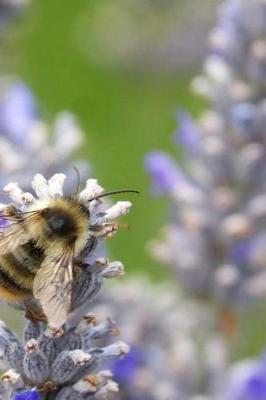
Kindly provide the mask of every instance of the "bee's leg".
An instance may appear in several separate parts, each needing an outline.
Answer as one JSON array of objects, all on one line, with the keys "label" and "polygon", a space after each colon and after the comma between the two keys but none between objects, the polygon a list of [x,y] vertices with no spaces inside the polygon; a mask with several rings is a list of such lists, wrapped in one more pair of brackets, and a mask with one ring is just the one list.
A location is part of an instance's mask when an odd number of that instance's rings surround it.
[{"label": "bee's leg", "polygon": [[103,225],[94,225],[90,227],[90,230],[94,232],[96,237],[102,239],[113,236],[117,231],[119,226],[118,227],[118,223],[114,222],[115,223],[106,223]]},{"label": "bee's leg", "polygon": [[30,321],[34,323],[39,322],[47,322],[47,319],[43,313],[37,312],[36,311],[29,308],[27,308],[25,312],[25,318],[29,319]]},{"label": "bee's leg", "polygon": [[75,259],[75,261],[73,269],[73,273],[75,278],[79,276],[79,275],[85,268],[89,266],[90,265],[86,263],[85,264],[83,260],[90,255],[97,246],[98,240],[96,236],[92,235],[87,241],[86,245],[79,255],[78,258]]},{"label": "bee's leg", "polygon": [[99,235],[100,238],[102,239],[112,237],[118,230],[118,225],[115,221],[115,223],[106,223],[102,229]]},{"label": "bee's leg", "polygon": [[91,235],[87,241],[86,245],[82,251],[81,252],[79,256],[80,259],[85,259],[88,255],[94,251],[97,246],[98,241],[96,236],[92,235],[92,237]]},{"label": "bee's leg", "polygon": [[18,212],[18,210],[15,204],[11,203],[12,204],[7,205],[7,207],[5,207],[2,211],[1,209],[1,213],[4,215],[2,216],[16,216]]},{"label": "bee's leg", "polygon": [[45,322],[47,321],[46,317],[43,313],[41,309],[35,304],[31,301],[26,301],[24,302],[26,310],[25,311],[25,318],[29,319],[30,321],[34,323],[42,321]]},{"label": "bee's leg", "polygon": [[73,276],[74,280],[78,278],[82,271],[82,268],[83,266],[81,262],[77,260],[75,260],[73,267]]}]

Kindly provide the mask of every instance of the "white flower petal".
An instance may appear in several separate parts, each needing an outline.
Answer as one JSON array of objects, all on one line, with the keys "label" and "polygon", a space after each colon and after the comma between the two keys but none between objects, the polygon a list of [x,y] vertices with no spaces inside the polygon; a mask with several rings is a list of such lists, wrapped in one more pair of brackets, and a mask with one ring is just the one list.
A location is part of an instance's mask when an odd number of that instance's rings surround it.
[{"label": "white flower petal", "polygon": [[114,219],[123,215],[126,215],[129,211],[132,205],[132,203],[128,201],[119,201],[113,206],[107,210],[106,209],[105,216],[106,220],[109,220]]},{"label": "white flower petal", "polygon": [[98,183],[96,179],[88,179],[86,183],[86,186],[84,190],[82,191],[81,192],[79,196],[80,200],[84,201],[84,202],[88,201],[104,192],[104,190]]},{"label": "white flower petal", "polygon": [[3,191],[8,194],[12,201],[19,205],[21,205],[24,203],[23,198],[23,192],[20,188],[18,184],[19,183],[11,182],[4,187]]},{"label": "white flower petal", "polygon": [[123,264],[122,263],[118,261],[114,261],[114,262],[109,263],[106,268],[105,267],[101,274],[105,278],[107,278],[120,277],[125,275],[124,268]]},{"label": "white flower petal", "polygon": [[217,56],[209,56],[205,62],[204,68],[205,67],[206,72],[210,77],[212,79],[219,84],[229,84],[232,78],[232,72],[229,67],[227,63]]},{"label": "white flower petal", "polygon": [[23,198],[23,202],[26,204],[31,204],[34,200],[35,199],[33,195],[31,193],[27,192],[25,192],[25,194],[24,192],[22,196]]},{"label": "white flower petal", "polygon": [[48,182],[49,190],[51,197],[62,197],[63,195],[63,190],[64,182],[66,178],[66,175],[61,173],[57,173],[50,178]]},{"label": "white flower petal", "polygon": [[44,176],[40,174],[36,174],[33,179],[32,184],[33,189],[39,199],[47,199],[50,197],[50,193],[48,183]]},{"label": "white flower petal", "polygon": [[54,147],[57,154],[64,159],[70,155],[76,148],[80,146],[82,142],[83,134],[73,114],[66,112],[62,112],[57,115],[55,122],[54,128],[55,134],[54,133],[55,139]]}]

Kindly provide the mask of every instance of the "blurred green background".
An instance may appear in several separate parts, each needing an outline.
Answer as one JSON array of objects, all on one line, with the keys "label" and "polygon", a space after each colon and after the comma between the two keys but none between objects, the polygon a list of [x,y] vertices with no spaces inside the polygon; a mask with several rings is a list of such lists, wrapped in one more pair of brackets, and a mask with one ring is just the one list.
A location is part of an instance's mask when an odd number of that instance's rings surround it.
[{"label": "blurred green background", "polygon": [[[33,91],[47,119],[51,121],[57,112],[66,109],[74,112],[86,134],[86,144],[82,150],[82,156],[90,162],[93,168],[93,174],[106,189],[133,188],[141,190],[140,196],[129,195],[124,197],[132,199],[135,207],[126,219],[130,224],[130,230],[120,230],[119,234],[109,241],[112,257],[123,261],[129,273],[137,270],[146,271],[155,276],[161,276],[163,268],[150,259],[145,249],[146,242],[155,236],[166,214],[166,202],[162,199],[154,199],[150,196],[148,179],[143,168],[143,157],[146,151],[162,148],[171,152],[175,151],[170,137],[175,128],[174,111],[176,106],[181,105],[194,113],[198,112],[202,105],[201,101],[193,97],[189,90],[189,82],[193,72],[177,70],[166,73],[150,73],[150,70],[123,69],[120,65],[101,64],[91,61],[80,50],[80,42],[77,37],[77,29],[80,20],[88,24],[103,1],[89,2],[82,0],[59,2],[51,0],[33,2],[27,9],[25,14],[16,21],[8,32],[6,47],[9,62],[7,68],[27,82]],[[93,47],[93,35],[89,41]]]}]

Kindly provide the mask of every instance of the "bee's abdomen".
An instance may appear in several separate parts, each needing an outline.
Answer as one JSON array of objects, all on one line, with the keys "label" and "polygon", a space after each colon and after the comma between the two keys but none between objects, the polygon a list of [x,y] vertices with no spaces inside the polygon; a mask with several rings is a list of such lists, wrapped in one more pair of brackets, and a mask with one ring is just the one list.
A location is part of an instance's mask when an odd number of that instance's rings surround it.
[{"label": "bee's abdomen", "polygon": [[23,264],[14,254],[8,254],[0,257],[0,298],[10,302],[19,301],[31,296],[34,276],[35,275],[26,268]]},{"label": "bee's abdomen", "polygon": [[17,263],[14,263],[11,255],[7,255],[0,258],[0,298],[7,301],[11,302],[24,300],[31,295],[32,291],[32,287],[34,275],[29,273],[22,268],[20,271]]}]

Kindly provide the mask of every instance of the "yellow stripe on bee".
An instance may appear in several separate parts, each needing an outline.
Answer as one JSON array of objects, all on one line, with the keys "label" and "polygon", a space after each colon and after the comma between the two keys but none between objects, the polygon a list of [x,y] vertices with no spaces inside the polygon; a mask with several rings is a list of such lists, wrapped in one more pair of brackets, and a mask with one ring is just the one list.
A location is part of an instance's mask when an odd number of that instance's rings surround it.
[{"label": "yellow stripe on bee", "polygon": [[[0,259],[0,272],[3,271],[14,284],[21,288],[30,289],[31,291],[33,284],[34,274],[33,274],[12,254],[6,254],[8,255],[1,256]],[[1,275],[0,278],[1,279]]]},{"label": "yellow stripe on bee", "polygon": [[9,303],[16,302],[20,302],[25,300],[30,297],[30,293],[27,293],[17,288],[17,291],[11,291],[10,288],[6,287],[5,286],[4,282],[0,281],[0,298],[7,302],[11,302]]}]

